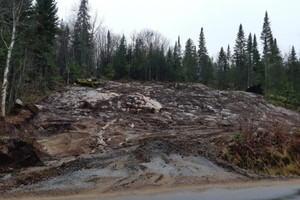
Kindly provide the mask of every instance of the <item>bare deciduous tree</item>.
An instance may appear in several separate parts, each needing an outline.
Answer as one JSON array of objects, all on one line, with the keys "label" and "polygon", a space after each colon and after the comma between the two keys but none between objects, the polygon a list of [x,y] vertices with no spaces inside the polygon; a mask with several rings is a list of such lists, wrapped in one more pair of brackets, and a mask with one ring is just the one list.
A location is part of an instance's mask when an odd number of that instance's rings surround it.
[{"label": "bare deciduous tree", "polygon": [[[6,13],[10,13],[12,21],[11,19],[11,22],[12,26],[10,44],[5,46],[7,46],[7,51],[6,64],[4,72],[2,87],[2,93],[1,91],[2,96],[1,109],[1,115],[4,119],[6,115],[5,109],[7,93],[8,83],[8,78],[10,67],[11,60],[12,56],[12,52],[16,41],[17,28],[19,24],[19,20],[21,13],[23,4],[23,0],[18,0],[20,1],[14,0],[12,0],[11,3],[11,11],[10,11]],[[4,41],[4,43],[8,44],[8,43]]]}]

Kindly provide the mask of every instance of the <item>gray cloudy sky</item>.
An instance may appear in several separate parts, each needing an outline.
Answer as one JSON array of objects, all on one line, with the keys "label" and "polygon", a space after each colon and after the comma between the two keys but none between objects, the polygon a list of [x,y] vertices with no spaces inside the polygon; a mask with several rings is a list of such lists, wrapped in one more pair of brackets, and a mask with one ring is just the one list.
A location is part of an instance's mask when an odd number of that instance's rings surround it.
[{"label": "gray cloudy sky", "polygon": [[[145,28],[148,28],[159,32],[168,38],[172,45],[180,34],[181,38],[182,47],[189,37],[197,44],[201,27],[203,27],[206,39],[207,48],[211,56],[216,56],[222,45],[225,49],[228,44],[232,47],[234,46],[239,24],[242,24],[247,38],[250,32],[256,34],[258,40],[262,29],[264,14],[267,9],[269,16],[274,37],[276,37],[283,54],[288,53],[294,44],[298,55],[300,55],[300,0],[89,0],[89,4],[92,12],[97,12],[99,17],[104,20],[104,24],[115,33],[128,35],[135,31],[139,31]],[[58,12],[60,18],[67,19],[71,14],[74,8],[78,9],[80,0],[57,0]]]}]

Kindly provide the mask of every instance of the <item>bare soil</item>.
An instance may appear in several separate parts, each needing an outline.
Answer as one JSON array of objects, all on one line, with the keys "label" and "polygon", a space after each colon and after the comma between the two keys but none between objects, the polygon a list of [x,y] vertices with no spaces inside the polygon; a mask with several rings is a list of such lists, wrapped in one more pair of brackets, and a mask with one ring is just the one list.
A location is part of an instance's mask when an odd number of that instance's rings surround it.
[{"label": "bare soil", "polygon": [[239,167],[228,159],[224,159],[224,153],[233,150],[237,143],[233,136],[238,132],[243,132],[246,125],[252,129],[246,133],[254,135],[257,141],[257,132],[263,130],[268,134],[272,134],[275,126],[284,126],[286,132],[284,136],[294,141],[298,138],[300,119],[300,114],[269,104],[262,96],[244,92],[223,91],[212,89],[200,84],[190,84],[137,82],[127,83],[107,82],[99,88],[69,87],[63,91],[55,93],[44,100],[38,103],[39,112],[35,114],[29,114],[24,111],[22,116],[8,118],[5,122],[0,122],[0,192],[0,197],[16,197],[25,195],[68,195],[93,191],[103,194],[122,193],[129,191],[164,188],[174,188],[249,181],[264,179],[271,177],[257,174]]}]

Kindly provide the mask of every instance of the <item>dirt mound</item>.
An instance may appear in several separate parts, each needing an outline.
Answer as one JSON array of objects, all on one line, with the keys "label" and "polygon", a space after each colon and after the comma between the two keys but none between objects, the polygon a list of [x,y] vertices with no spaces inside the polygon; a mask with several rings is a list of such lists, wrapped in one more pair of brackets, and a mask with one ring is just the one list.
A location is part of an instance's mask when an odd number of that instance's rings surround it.
[{"label": "dirt mound", "polygon": [[[47,191],[52,189],[55,193],[63,188],[72,190],[87,189],[99,186],[101,191],[121,191],[129,188],[136,189],[149,186],[158,187],[163,185],[176,186],[224,182],[231,180],[245,180],[252,175],[246,171],[238,171],[236,165],[249,170],[250,163],[257,168],[265,163],[262,159],[276,160],[277,164],[281,163],[287,168],[297,169],[295,164],[299,157],[299,138],[298,127],[300,123],[300,114],[268,103],[262,96],[250,93],[235,91],[223,91],[212,89],[200,84],[178,84],[139,82],[128,83],[108,82],[98,89],[71,86],[62,91],[53,94],[43,101],[39,102],[40,112],[36,113],[29,121],[20,123],[7,122],[0,125],[6,131],[0,135],[3,139],[0,144],[0,165],[2,172],[9,172],[13,168],[18,169],[29,166],[35,166],[43,162],[45,166],[26,168],[5,174],[0,179],[0,191],[6,188],[18,188],[21,184],[30,191]],[[278,133],[273,128],[279,123],[286,127],[284,134]],[[37,145],[23,142],[24,138]],[[243,125],[246,119],[251,126]],[[297,174],[291,169],[288,174]],[[221,160],[220,155],[227,161]],[[23,138],[19,140],[13,138]]]},{"label": "dirt mound", "polygon": [[37,149],[30,143],[21,140],[13,139],[2,139],[4,140],[0,140],[0,173],[12,172],[13,170],[32,166],[39,166],[43,164],[37,154]]}]

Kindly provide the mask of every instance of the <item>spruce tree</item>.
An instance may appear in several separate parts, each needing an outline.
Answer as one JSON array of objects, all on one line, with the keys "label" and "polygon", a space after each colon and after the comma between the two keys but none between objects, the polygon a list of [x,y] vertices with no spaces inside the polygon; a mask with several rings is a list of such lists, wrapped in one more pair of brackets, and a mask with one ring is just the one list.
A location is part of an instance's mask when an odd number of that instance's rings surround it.
[{"label": "spruce tree", "polygon": [[248,37],[247,46],[247,85],[248,87],[252,86],[254,82],[253,77],[254,77],[253,70],[253,40],[251,32]]},{"label": "spruce tree", "polygon": [[268,15],[268,14],[266,10],[265,14],[263,26],[261,35],[261,39],[263,44],[263,56],[264,62],[268,62],[269,56],[271,55],[271,51],[273,43],[273,35],[271,29],[271,24]]},{"label": "spruce tree", "polygon": [[130,76],[134,79],[138,79],[142,80],[144,79],[145,65],[146,56],[147,56],[145,47],[144,43],[142,39],[137,39],[135,43],[135,47],[133,53],[133,59],[130,71]]},{"label": "spruce tree", "polygon": [[57,50],[58,48],[57,55],[57,64],[59,71],[60,76],[64,78],[64,79],[68,84],[70,81],[70,70],[69,66],[70,58],[70,36],[71,38],[69,26],[62,21],[61,22],[60,26],[59,30],[60,29],[57,39]]},{"label": "spruce tree", "polygon": [[155,63],[155,55],[154,50],[155,52],[153,45],[153,44],[151,41],[149,48],[146,65],[145,78],[147,80],[151,80],[152,78],[152,73]]},{"label": "spruce tree", "polygon": [[291,84],[295,90],[300,92],[300,75],[299,66],[299,62],[297,58],[296,53],[294,46],[292,46],[292,49],[288,58],[288,79]]},{"label": "spruce tree", "polygon": [[258,45],[256,36],[254,33],[253,40],[253,49],[252,47],[253,55],[253,70],[252,68],[254,75],[254,84],[264,85],[264,67],[261,61],[261,57],[258,49]]},{"label": "spruce tree", "polygon": [[226,57],[229,69],[230,67],[231,69],[232,61],[232,55],[230,47],[230,45],[228,45],[227,48]]},{"label": "spruce tree", "polygon": [[165,80],[169,81],[173,81],[173,80],[175,76],[175,72],[173,68],[173,53],[171,49],[172,48],[169,48],[166,55],[166,69],[167,69],[166,71]]},{"label": "spruce tree", "polygon": [[263,26],[261,36],[261,38],[263,46],[263,52],[262,59],[264,66],[264,74],[265,72],[264,79],[264,86],[266,95],[268,96],[270,92],[270,70],[271,60],[270,62],[272,52],[273,40],[273,35],[271,29],[271,24],[268,15],[267,11],[266,10],[265,14]]},{"label": "spruce tree", "polygon": [[247,88],[247,58],[246,53],[247,49],[245,36],[242,24],[240,24],[239,29],[237,36],[236,43],[234,48],[235,74],[235,87],[238,89],[240,89],[245,90],[243,89]]},{"label": "spruce tree", "polygon": [[218,56],[217,63],[217,67],[218,81],[218,85],[219,87],[224,89],[228,87],[228,71],[229,67],[228,66],[228,62],[227,55],[226,55],[224,50],[222,46]]},{"label": "spruce tree", "polygon": [[172,80],[175,81],[185,81],[186,78],[185,73],[182,67],[182,61],[181,48],[180,37],[178,37],[178,41],[175,44],[173,54],[173,69],[175,73],[174,75],[175,75]]},{"label": "spruce tree", "polygon": [[272,45],[271,52],[269,67],[269,80],[270,92],[274,93],[275,94],[280,94],[280,93],[283,89],[284,84],[286,77],[285,79],[285,74],[283,64],[283,59],[281,55],[281,53],[277,44],[277,42],[276,37],[273,41]]},{"label": "spruce tree", "polygon": [[188,81],[194,82],[197,81],[197,57],[196,48],[193,41],[190,39],[188,39],[186,43],[183,60],[183,68],[185,69],[187,76]]},{"label": "spruce tree", "polygon": [[204,33],[204,31],[202,27],[201,30],[199,40],[198,59],[199,64],[200,80],[205,84],[211,83],[213,79],[213,69],[212,64],[208,55],[208,52],[206,47],[206,43]]},{"label": "spruce tree", "polygon": [[162,44],[159,52],[158,53],[158,64],[159,68],[156,74],[157,78],[155,79],[158,80],[162,81],[166,80],[165,77],[166,71],[168,70],[166,66],[165,52],[165,48],[163,44]]},{"label": "spruce tree", "polygon": [[129,75],[129,69],[127,61],[127,46],[125,36],[123,35],[120,41],[120,43],[113,58],[113,66],[114,70],[116,73],[116,78],[119,79],[124,77],[128,77]]},{"label": "spruce tree", "polygon": [[55,0],[36,0],[36,3],[34,7],[34,13],[37,24],[34,31],[35,36],[34,37],[35,44],[34,47],[35,58],[34,63],[36,67],[37,77],[34,79],[40,83],[40,89],[46,89],[55,77],[53,76],[57,76],[55,66],[54,59],[55,61],[54,55],[54,51],[56,36],[59,30],[58,28],[58,24],[57,9]]},{"label": "spruce tree", "polygon": [[74,28],[73,38],[72,42],[73,54],[75,62],[79,64],[85,72],[87,76],[92,74],[94,70],[93,55],[94,50],[93,49],[93,42],[92,27],[91,27],[89,11],[88,6],[88,0],[81,0],[81,1]]},{"label": "spruce tree", "polygon": [[285,96],[288,98],[289,102],[295,105],[300,105],[300,63],[298,60],[294,46],[293,46],[289,56],[287,66],[288,64],[288,82],[286,85],[285,90]]}]

